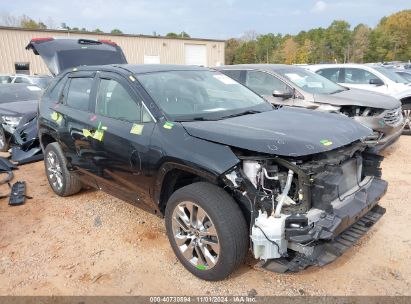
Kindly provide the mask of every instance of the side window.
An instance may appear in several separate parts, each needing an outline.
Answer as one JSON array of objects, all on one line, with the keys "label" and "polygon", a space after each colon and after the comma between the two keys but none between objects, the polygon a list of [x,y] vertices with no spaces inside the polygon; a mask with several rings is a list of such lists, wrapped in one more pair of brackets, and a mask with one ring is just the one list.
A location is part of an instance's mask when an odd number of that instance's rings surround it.
[{"label": "side window", "polygon": [[[133,122],[141,122],[141,104],[138,105],[122,84],[112,79],[101,79],[97,96],[96,113],[111,118]],[[145,119],[149,119],[146,116]]]},{"label": "side window", "polygon": [[15,81],[13,82],[16,83],[30,83],[28,79],[21,77],[16,77]]},{"label": "side window", "polygon": [[240,81],[241,79],[241,72],[243,71],[239,70],[222,70],[221,72],[226,75],[235,80],[238,82],[242,82]]},{"label": "side window", "polygon": [[345,71],[345,83],[358,84],[369,84],[370,80],[373,79],[379,79],[378,77],[371,73],[365,70],[354,68],[346,68]]},{"label": "side window", "polygon": [[317,75],[318,74],[336,83],[339,82],[340,70],[339,68],[329,68],[327,69],[322,69],[317,71]]},{"label": "side window", "polygon": [[264,72],[256,71],[247,71],[246,82],[246,86],[247,86],[256,92],[261,95],[267,95],[271,96],[274,90],[285,92],[289,90],[288,86],[283,82],[277,78],[271,75]]},{"label": "side window", "polygon": [[88,111],[89,107],[89,99],[92,87],[93,82],[93,78],[71,78],[70,81],[66,102],[68,106],[84,111]]},{"label": "side window", "polygon": [[53,101],[58,102],[61,94],[61,92],[65,82],[66,82],[67,77],[64,78],[59,80],[59,81],[51,90],[49,94],[49,98]]}]

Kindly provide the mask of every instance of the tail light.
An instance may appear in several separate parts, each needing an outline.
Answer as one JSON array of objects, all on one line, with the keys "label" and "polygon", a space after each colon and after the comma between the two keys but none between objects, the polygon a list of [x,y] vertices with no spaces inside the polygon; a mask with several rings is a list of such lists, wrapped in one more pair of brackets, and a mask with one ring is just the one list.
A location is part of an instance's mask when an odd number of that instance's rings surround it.
[{"label": "tail light", "polygon": [[36,38],[32,38],[31,41],[32,42],[42,42],[54,40],[54,38],[50,37],[40,37]]},{"label": "tail light", "polygon": [[114,42],[110,40],[98,40],[99,42],[115,46],[117,46],[117,43]]}]

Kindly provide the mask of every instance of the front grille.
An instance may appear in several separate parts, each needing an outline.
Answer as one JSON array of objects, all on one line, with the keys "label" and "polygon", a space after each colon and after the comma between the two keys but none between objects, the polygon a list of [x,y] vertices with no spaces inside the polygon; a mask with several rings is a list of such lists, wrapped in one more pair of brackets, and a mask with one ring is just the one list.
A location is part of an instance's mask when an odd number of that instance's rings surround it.
[{"label": "front grille", "polygon": [[395,127],[402,123],[403,118],[401,108],[396,108],[398,109],[388,110],[386,111],[383,119],[386,124],[390,126]]}]

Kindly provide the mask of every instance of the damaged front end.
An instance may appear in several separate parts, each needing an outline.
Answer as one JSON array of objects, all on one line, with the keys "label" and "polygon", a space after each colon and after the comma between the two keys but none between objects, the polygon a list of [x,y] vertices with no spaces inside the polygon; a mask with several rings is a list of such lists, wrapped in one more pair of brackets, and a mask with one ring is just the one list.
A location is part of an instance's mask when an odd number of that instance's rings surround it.
[{"label": "damaged front end", "polygon": [[331,151],[300,157],[280,157],[263,154],[256,156],[242,150],[235,151],[241,163],[225,174],[223,180],[238,201],[250,211],[250,235],[254,257],[262,261],[258,265],[268,270],[279,272],[297,271],[312,265],[322,266],[332,261],[346,250],[378,220],[385,210],[377,205],[379,200],[387,190],[387,182],[381,179],[380,164],[383,157],[365,151],[365,145],[357,142]]},{"label": "damaged front end", "polygon": [[41,149],[37,132],[37,117],[36,113],[29,113],[23,116],[19,124],[12,134],[10,139],[11,149],[11,159],[19,164],[24,164],[36,161],[43,159],[43,155]]}]

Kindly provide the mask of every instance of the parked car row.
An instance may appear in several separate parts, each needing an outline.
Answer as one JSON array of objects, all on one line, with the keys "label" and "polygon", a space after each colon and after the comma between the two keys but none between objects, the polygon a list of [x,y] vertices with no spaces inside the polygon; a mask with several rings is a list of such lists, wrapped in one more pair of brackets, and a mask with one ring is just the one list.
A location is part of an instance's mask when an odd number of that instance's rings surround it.
[{"label": "parked car row", "polygon": [[7,75],[4,74],[0,75],[0,84],[17,83],[29,84],[34,85],[43,89],[47,87],[51,80],[51,76],[45,75],[31,75],[21,74]]},{"label": "parked car row", "polygon": [[333,113],[339,113],[350,117],[375,131],[365,141],[377,152],[383,149],[398,139],[402,132],[404,123],[401,111],[401,103],[396,99],[386,95],[353,88],[349,89],[314,73],[298,66],[262,64],[264,65],[236,65],[219,67],[218,70],[245,85],[275,105],[299,107]]},{"label": "parked car row", "polygon": [[353,88],[362,89],[375,92],[383,93],[398,99],[402,105],[404,120],[405,120],[404,133],[411,134],[411,118],[410,114],[411,110],[411,83],[406,78],[392,70],[380,65],[372,64],[373,65],[357,64],[332,64],[328,65],[314,65],[307,68],[330,80],[349,88]]},{"label": "parked car row", "polygon": [[60,196],[68,196],[78,192],[86,185],[106,192],[164,218],[171,247],[184,267],[198,277],[207,280],[221,280],[236,270],[250,249],[263,268],[277,272],[298,271],[312,265],[323,265],[332,261],[344,252],[382,216],[385,210],[377,205],[387,188],[387,183],[381,178],[380,157],[375,151],[394,141],[401,131],[402,116],[399,102],[394,98],[347,89],[302,68],[286,66],[255,66],[221,67],[217,70],[193,66],[163,65],[129,65],[120,47],[113,42],[78,39],[32,39],[27,48],[43,58],[54,78],[42,96],[38,111],[38,136],[45,158],[46,175],[53,191]]}]

